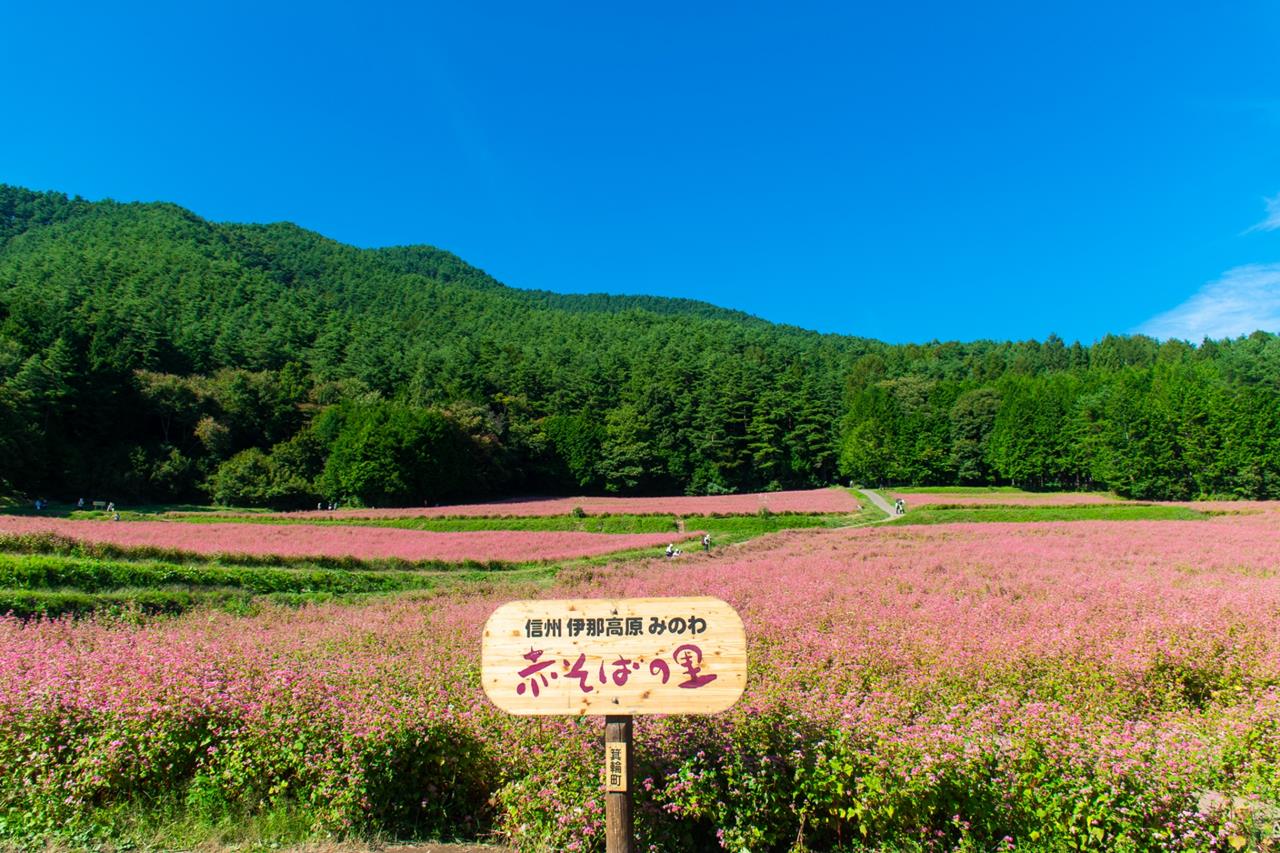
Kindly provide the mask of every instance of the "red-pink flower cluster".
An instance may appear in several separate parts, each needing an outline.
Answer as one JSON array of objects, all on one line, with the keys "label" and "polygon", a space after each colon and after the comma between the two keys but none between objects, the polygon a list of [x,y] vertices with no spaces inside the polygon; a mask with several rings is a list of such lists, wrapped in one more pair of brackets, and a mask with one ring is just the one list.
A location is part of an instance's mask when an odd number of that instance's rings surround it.
[{"label": "red-pink flower cluster", "polygon": [[570,531],[487,531],[439,532],[360,526],[233,523],[229,522],[199,524],[157,521],[108,522],[25,517],[0,515],[0,534],[52,533],[90,543],[181,551],[206,555],[238,555],[300,558],[313,557],[458,562],[471,560],[515,562],[568,559],[669,544],[674,536],[682,539],[693,534],[604,534]]},{"label": "red-pink flower cluster", "polygon": [[[1073,837],[1092,839],[1090,849],[1116,849],[1126,837],[1152,840],[1153,849],[1226,850],[1221,820],[1196,811],[1198,791],[1214,790],[1275,800],[1280,794],[1274,770],[1280,751],[1280,513],[1269,511],[1198,521],[979,524],[788,531],[708,554],[619,564],[555,589],[517,591],[549,597],[715,595],[737,607],[748,630],[750,663],[748,692],[734,710],[711,720],[640,719],[636,751],[655,767],[651,828],[679,816],[711,821],[727,848],[751,847],[751,838],[795,839],[799,809],[806,838],[862,837],[889,843],[923,835],[953,842],[972,826],[1067,850]],[[150,791],[147,763],[188,767],[229,801],[242,802],[277,776],[306,790],[328,826],[340,830],[380,814],[379,762],[416,753],[396,767],[441,767],[452,788],[510,779],[498,794],[512,837],[556,847],[590,843],[598,831],[598,724],[507,718],[488,705],[477,679],[481,625],[508,594],[268,611],[254,618],[201,614],[140,626],[0,620],[0,758],[21,769],[10,795],[79,808],[119,789]],[[470,743],[499,765],[470,767]],[[1096,809],[1073,828],[1077,803]],[[193,760],[179,745],[210,744]]]}]

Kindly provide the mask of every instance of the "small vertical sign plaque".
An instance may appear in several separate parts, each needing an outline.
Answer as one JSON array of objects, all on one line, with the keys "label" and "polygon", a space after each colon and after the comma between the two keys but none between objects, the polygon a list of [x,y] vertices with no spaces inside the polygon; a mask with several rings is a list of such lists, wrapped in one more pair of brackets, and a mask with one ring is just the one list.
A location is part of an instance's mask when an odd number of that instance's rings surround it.
[{"label": "small vertical sign plaque", "polygon": [[627,744],[623,742],[606,742],[606,760],[605,771],[607,792],[624,792],[628,791],[627,780]]}]

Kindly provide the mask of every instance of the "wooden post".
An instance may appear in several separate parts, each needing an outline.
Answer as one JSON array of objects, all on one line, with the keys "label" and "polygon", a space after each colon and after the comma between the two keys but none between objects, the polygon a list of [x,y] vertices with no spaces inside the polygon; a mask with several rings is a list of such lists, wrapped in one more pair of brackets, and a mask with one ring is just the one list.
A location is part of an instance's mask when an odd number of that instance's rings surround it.
[{"label": "wooden post", "polygon": [[632,741],[633,730],[632,717],[624,715],[606,715],[605,733],[606,831],[607,853],[632,853],[636,850],[634,834],[633,802]]}]

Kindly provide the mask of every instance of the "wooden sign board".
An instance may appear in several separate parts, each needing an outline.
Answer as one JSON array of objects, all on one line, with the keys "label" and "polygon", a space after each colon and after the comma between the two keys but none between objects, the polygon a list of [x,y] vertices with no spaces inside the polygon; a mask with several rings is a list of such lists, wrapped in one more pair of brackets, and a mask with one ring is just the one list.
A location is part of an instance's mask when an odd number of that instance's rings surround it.
[{"label": "wooden sign board", "polygon": [[742,694],[746,683],[746,640],[742,621],[727,603],[712,597],[540,600],[515,601],[497,608],[485,625],[482,647],[482,683],[487,696],[500,708],[516,715],[710,714],[730,708]]}]

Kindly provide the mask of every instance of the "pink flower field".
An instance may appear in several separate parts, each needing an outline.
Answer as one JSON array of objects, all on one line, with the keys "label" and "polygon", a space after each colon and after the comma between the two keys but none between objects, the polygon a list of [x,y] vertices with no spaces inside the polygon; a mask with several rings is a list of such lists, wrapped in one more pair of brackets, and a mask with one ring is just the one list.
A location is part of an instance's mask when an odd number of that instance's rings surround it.
[{"label": "pink flower field", "polygon": [[1043,493],[1008,492],[970,493],[965,492],[945,493],[917,493],[886,491],[890,501],[899,498],[905,500],[909,508],[913,506],[918,507],[944,505],[984,506],[989,505],[1024,506],[1054,506],[1119,503],[1120,499],[1108,494],[1092,492],[1065,492]]},{"label": "pink flower field", "polygon": [[648,498],[644,497],[595,497],[537,498],[451,506],[340,510],[336,512],[309,512],[288,514],[294,516],[372,518],[474,516],[496,517],[508,516],[515,517],[566,515],[577,507],[590,514],[734,515],[754,514],[762,509],[777,513],[853,513],[860,509],[859,503],[848,490],[833,488],[727,495]]},{"label": "pink flower field", "polygon": [[464,598],[270,610],[252,618],[199,614],[139,626],[96,621],[0,622],[0,767],[0,799],[54,824],[91,820],[94,807],[167,794],[266,810],[294,803],[324,831],[398,832],[406,822],[452,836],[491,828],[519,849],[601,850],[600,720],[515,719],[489,705],[475,676],[483,621],[498,604],[519,597],[715,595],[736,606],[748,629],[750,666],[748,692],[734,709],[711,718],[649,717],[637,719],[639,831],[652,849],[790,850],[800,835],[811,850],[830,850],[853,839],[872,847],[918,850],[1236,850],[1263,838],[1280,786],[1280,512],[1261,512],[1202,521],[982,524],[789,531],[708,555],[620,563],[572,584]]},{"label": "pink flower field", "polygon": [[115,522],[0,516],[0,534],[51,533],[90,543],[180,551],[204,555],[238,555],[298,558],[313,557],[455,562],[472,560],[513,562],[566,559],[606,554],[623,550],[661,546],[694,534],[604,534],[567,531],[491,531],[435,532],[373,527],[324,526],[220,523],[197,524],[157,521]]}]

